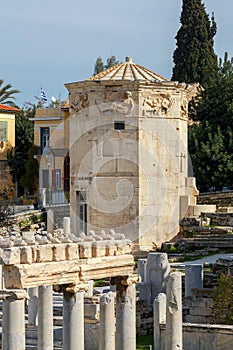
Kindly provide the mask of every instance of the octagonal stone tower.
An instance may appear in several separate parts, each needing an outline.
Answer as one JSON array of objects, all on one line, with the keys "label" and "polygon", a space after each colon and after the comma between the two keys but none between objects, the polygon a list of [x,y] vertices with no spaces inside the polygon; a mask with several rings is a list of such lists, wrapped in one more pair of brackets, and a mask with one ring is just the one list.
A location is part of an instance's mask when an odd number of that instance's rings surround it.
[{"label": "octagonal stone tower", "polygon": [[106,230],[113,229],[119,233],[124,233],[126,237],[132,240],[139,249],[150,249],[175,236],[179,231],[179,221],[184,215],[190,204],[194,204],[195,182],[192,178],[188,178],[188,155],[187,144],[188,102],[197,93],[198,85],[172,82],[153,72],[133,62],[130,58],[126,58],[126,62],[114,66],[84,81],[71,83],[65,85],[69,92],[70,118],[70,141],[71,183],[70,197],[71,209],[71,230],[75,235],[92,230]]}]

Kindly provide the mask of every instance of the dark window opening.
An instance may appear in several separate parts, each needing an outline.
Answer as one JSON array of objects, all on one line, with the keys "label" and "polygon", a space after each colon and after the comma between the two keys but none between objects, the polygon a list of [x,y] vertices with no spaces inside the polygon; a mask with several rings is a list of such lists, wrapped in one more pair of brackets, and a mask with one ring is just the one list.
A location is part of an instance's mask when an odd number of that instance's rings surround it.
[{"label": "dark window opening", "polygon": [[70,159],[69,154],[65,157],[64,162],[64,191],[69,191],[70,189]]},{"label": "dark window opening", "polygon": [[40,131],[40,141],[41,153],[42,155],[45,147],[49,147],[49,144],[50,132],[49,128],[45,127],[47,128],[41,128]]},{"label": "dark window opening", "polygon": [[114,129],[117,130],[124,130],[125,128],[125,122],[123,121],[118,121],[114,122]]}]

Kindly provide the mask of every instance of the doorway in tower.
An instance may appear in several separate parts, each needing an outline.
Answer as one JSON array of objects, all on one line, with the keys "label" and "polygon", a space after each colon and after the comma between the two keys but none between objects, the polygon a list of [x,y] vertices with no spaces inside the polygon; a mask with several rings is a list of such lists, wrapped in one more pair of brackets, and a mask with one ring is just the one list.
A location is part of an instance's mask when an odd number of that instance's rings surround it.
[{"label": "doorway in tower", "polygon": [[86,195],[86,191],[78,191],[77,194],[77,218],[78,230],[79,234],[83,232],[86,233],[87,233],[87,210]]}]

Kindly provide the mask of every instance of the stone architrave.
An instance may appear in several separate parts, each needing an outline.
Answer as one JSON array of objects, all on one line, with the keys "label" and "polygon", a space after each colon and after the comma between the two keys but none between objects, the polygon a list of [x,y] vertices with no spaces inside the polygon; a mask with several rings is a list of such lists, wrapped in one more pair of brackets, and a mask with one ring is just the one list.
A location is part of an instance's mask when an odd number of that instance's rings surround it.
[{"label": "stone architrave", "polygon": [[154,300],[158,295],[160,293],[165,293],[166,291],[166,279],[168,278],[170,270],[170,265],[167,258],[167,254],[165,253],[149,253],[148,256],[147,260],[146,279],[146,284],[147,284],[149,288],[147,288],[148,293],[147,300],[148,301],[150,305],[152,305]]},{"label": "stone architrave", "polygon": [[116,350],[136,350],[136,294],[135,283],[130,284],[126,280],[118,278],[116,282]]},{"label": "stone architrave", "polygon": [[160,325],[162,324],[166,324],[166,294],[164,293],[159,293],[157,297],[154,299],[153,308],[154,329],[154,350],[161,350],[161,342],[162,344]]},{"label": "stone architrave", "polygon": [[28,324],[31,325],[38,325],[38,287],[33,287],[35,288],[29,288],[28,291],[29,298],[28,303]]},{"label": "stone architrave", "polygon": [[83,290],[88,287],[86,286],[83,288],[77,286],[73,288],[66,288],[63,292],[63,350],[76,350],[78,345],[78,350],[84,350],[84,295],[85,291]]},{"label": "stone architrave", "polygon": [[54,214],[52,209],[49,209],[47,212],[47,232],[52,234],[53,232],[54,218]]},{"label": "stone architrave", "polygon": [[203,288],[203,265],[201,264],[187,264],[189,265],[185,265],[185,297],[191,296],[193,287],[194,288],[201,289]]},{"label": "stone architrave", "polygon": [[99,340],[99,350],[115,350],[115,321],[116,323],[115,316],[114,294],[114,293],[110,292],[100,297],[100,319]]},{"label": "stone architrave", "polygon": [[3,290],[0,294],[0,300],[3,300],[3,308],[2,331],[2,348],[5,350],[25,350],[25,299],[29,299],[27,293],[23,290]]},{"label": "stone architrave", "polygon": [[178,350],[176,349],[182,350],[182,290],[181,273],[177,272],[171,272],[167,280],[166,292],[167,300],[166,323],[166,333],[165,346],[165,350]]},{"label": "stone architrave", "polygon": [[53,350],[53,301],[52,286],[39,286],[38,291],[38,350]]}]

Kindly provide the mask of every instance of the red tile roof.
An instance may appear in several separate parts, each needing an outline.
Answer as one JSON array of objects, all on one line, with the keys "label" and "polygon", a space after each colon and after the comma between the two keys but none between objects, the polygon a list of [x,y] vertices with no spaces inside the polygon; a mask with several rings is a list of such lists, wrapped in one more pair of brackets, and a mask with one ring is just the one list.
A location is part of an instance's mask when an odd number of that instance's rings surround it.
[{"label": "red tile roof", "polygon": [[9,106],[1,104],[0,105],[0,111],[11,112],[15,112],[19,111],[19,109],[14,107]]}]

